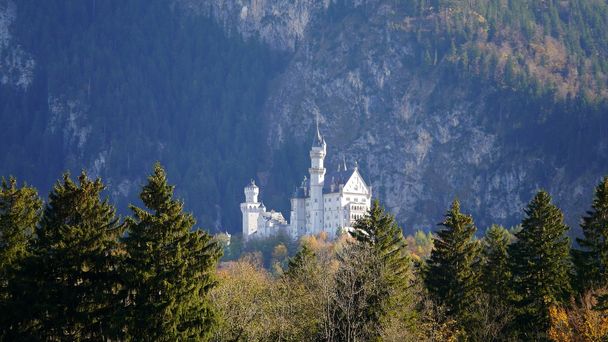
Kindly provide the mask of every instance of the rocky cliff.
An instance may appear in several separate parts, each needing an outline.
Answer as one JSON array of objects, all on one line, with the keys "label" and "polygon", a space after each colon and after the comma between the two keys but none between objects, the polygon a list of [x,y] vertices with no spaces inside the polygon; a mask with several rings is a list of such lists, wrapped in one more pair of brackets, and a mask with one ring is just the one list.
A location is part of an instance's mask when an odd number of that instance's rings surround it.
[{"label": "rocky cliff", "polygon": [[[0,173],[16,175],[46,190],[65,168],[77,172],[84,167],[107,182],[112,200],[122,207],[136,199],[139,185],[154,159],[165,162],[180,195],[206,228],[238,232],[242,185],[253,175],[262,183],[266,205],[287,211],[289,194],[307,170],[307,151],[314,119],[318,116],[329,146],[328,167],[335,167],[343,157],[352,165],[357,161],[366,179],[370,181],[378,198],[395,213],[406,230],[434,228],[452,199],[457,196],[482,229],[493,223],[512,225],[519,222],[524,206],[538,188],[550,190],[573,226],[589,204],[594,184],[608,171],[608,127],[605,123],[605,105],[575,97],[561,97],[549,92],[534,92],[486,77],[444,50],[427,45],[449,14],[415,13],[401,2],[380,0],[341,1],[323,0],[207,0],[135,1],[127,6],[91,1],[68,5],[60,1],[45,2],[0,0],[0,94],[5,101],[0,116],[8,124],[0,157]],[[507,57],[498,57],[501,78],[506,72]],[[443,45],[448,46],[458,39],[447,37]]]},{"label": "rocky cliff", "polygon": [[[407,228],[432,228],[441,218],[443,212],[453,198],[460,198],[466,209],[473,214],[482,228],[494,223],[509,225],[516,224],[522,215],[522,209],[538,188],[545,188],[554,194],[573,224],[589,203],[591,190],[602,174],[608,172],[607,130],[602,113],[571,107],[557,98],[549,109],[527,94],[499,86],[472,81],[447,79],[440,67],[422,68],[416,62],[420,47],[412,30],[407,30],[408,15],[393,1],[363,1],[350,3],[348,14],[334,20],[327,15],[328,1],[237,1],[223,2],[194,0],[187,4],[213,17],[229,32],[238,32],[246,38],[258,36],[274,48],[294,51],[285,71],[277,78],[265,105],[268,144],[276,149],[290,139],[296,139],[302,144],[308,144],[308,131],[318,115],[330,146],[329,165],[335,166],[343,156],[352,163],[358,161],[380,198]],[[584,163],[588,167],[581,168],[575,163]]]}]

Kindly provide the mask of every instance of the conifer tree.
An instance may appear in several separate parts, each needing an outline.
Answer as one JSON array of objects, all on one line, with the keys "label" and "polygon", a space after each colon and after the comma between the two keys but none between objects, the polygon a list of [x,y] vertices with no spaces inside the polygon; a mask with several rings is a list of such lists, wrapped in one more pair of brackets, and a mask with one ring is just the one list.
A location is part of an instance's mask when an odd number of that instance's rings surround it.
[{"label": "conifer tree", "polygon": [[4,178],[0,185],[0,272],[4,273],[8,268],[16,266],[20,260],[26,256],[29,245],[33,237],[34,229],[39,219],[42,203],[37,193],[36,189],[26,186],[19,188],[15,178],[11,177],[8,182]]},{"label": "conifer tree", "polygon": [[472,217],[461,213],[459,201],[455,200],[445,216],[445,220],[440,225],[444,227],[438,232],[425,274],[425,283],[431,296],[439,305],[444,306],[448,315],[457,319],[464,329],[472,328],[472,324],[476,319],[474,305],[480,290],[478,263],[481,249],[479,242],[474,240],[475,228]]},{"label": "conifer tree", "polygon": [[574,256],[577,268],[577,284],[582,292],[590,288],[608,286],[608,176],[606,176],[596,188],[591,210],[587,211],[587,216],[583,217],[583,221],[581,226],[584,237],[576,239],[581,249],[573,251]]},{"label": "conifer tree", "polygon": [[516,233],[517,241],[510,245],[509,251],[512,276],[512,287],[515,293],[516,319],[516,327],[522,339],[545,339],[550,324],[549,309],[551,305],[565,304],[571,294],[570,279],[572,267],[569,251],[570,243],[566,234],[569,228],[565,225],[563,215],[559,208],[552,204],[550,195],[544,191],[539,191],[525,209],[526,216],[522,222],[522,230]]},{"label": "conifer tree", "polygon": [[411,279],[410,268],[411,264],[411,260],[407,252],[407,246],[401,229],[395,221],[394,216],[384,210],[377,199],[372,204],[367,214],[355,222],[351,236],[361,243],[371,246],[382,262],[387,271],[388,281],[391,286],[404,290],[409,287]]},{"label": "conifer tree", "polygon": [[312,249],[307,245],[309,244],[304,243],[294,257],[290,258],[288,261],[288,268],[285,275],[291,278],[297,278],[303,274],[306,274],[310,272],[314,272],[318,266],[316,260],[316,255]]},{"label": "conifer tree", "polygon": [[40,340],[77,340],[86,339],[99,340],[111,337],[110,320],[113,313],[114,291],[116,284],[116,268],[117,238],[121,232],[121,226],[115,216],[115,210],[107,199],[101,201],[100,196],[105,187],[100,180],[90,180],[83,171],[79,178],[79,184],[74,183],[67,173],[63,176],[63,181],[56,183],[50,195],[40,223],[36,229],[36,237],[31,249],[31,254],[25,261],[11,289],[14,299],[12,303],[12,312],[17,320],[20,338]]},{"label": "conifer tree", "polygon": [[360,328],[367,331],[363,336],[369,339],[376,338],[380,327],[387,318],[396,316],[407,325],[411,318],[403,307],[407,305],[412,301],[410,288],[412,280],[411,267],[411,260],[407,252],[407,246],[400,227],[396,223],[393,216],[385,211],[376,199],[367,213],[355,223],[351,235],[356,241],[341,258],[343,265],[336,276],[339,290],[341,282],[346,286],[359,286],[363,295],[353,299],[355,303],[361,303],[360,317],[363,321],[358,323]]},{"label": "conifer tree", "polygon": [[127,334],[130,339],[138,341],[158,341],[203,340],[208,339],[217,318],[208,298],[208,292],[215,284],[213,273],[221,252],[220,248],[210,235],[200,230],[192,230],[195,221],[192,215],[183,212],[183,203],[173,199],[173,186],[168,185],[165,172],[158,162],[139,196],[149,211],[131,205],[135,217],[127,219],[128,234],[124,239],[126,254],[123,272],[127,294],[126,309]]},{"label": "conifer tree", "polygon": [[500,304],[507,303],[510,290],[510,278],[511,276],[508,261],[508,248],[511,238],[510,233],[504,228],[493,224],[486,232],[483,244],[482,256],[483,260],[481,283],[484,291],[489,297],[491,304]]},{"label": "conifer tree", "polygon": [[0,341],[6,330],[10,330],[9,323],[11,312],[7,306],[10,301],[8,290],[9,282],[11,282],[15,273],[28,253],[30,244],[33,238],[34,229],[39,220],[42,203],[35,188],[25,186],[18,188],[15,178],[11,177],[8,182],[3,178],[0,187]]}]

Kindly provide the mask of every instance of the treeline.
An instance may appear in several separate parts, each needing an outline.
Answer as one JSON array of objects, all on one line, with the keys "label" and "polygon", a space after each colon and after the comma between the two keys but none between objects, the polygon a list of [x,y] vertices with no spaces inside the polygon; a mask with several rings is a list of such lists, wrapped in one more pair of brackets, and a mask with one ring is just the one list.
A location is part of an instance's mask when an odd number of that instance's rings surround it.
[{"label": "treeline", "polygon": [[[262,145],[251,143],[265,140],[262,109],[272,78],[281,71],[287,57],[254,40],[244,41],[238,34],[226,35],[222,27],[209,18],[185,11],[175,0],[96,1],[21,0],[13,2],[17,15],[9,30],[15,43],[31,54],[35,62],[32,84],[25,92],[6,86],[0,87],[0,121],[5,122],[7,130],[2,135],[3,150],[12,152],[0,154],[0,175],[16,174],[45,190],[63,170],[79,170],[85,164],[92,175],[100,176],[113,189],[112,200],[116,202],[118,213],[125,214],[128,203],[137,200],[137,184],[142,182],[149,160],[160,160],[179,186],[177,192],[200,222],[210,229],[220,226],[234,226],[240,223],[238,207],[232,206],[242,198],[242,182],[257,172],[259,165],[266,165],[267,152]],[[299,173],[275,172],[271,182],[283,190],[299,181]],[[307,156],[293,147],[287,147],[286,156]],[[0,50],[2,60],[12,48]]]},{"label": "treeline", "polygon": [[[297,246],[280,244],[273,249],[271,271],[264,267],[259,252],[246,253],[236,260],[218,263],[227,242],[195,228],[194,218],[183,211],[183,203],[173,198],[173,187],[168,185],[165,172],[158,163],[139,195],[144,207],[130,206],[132,214],[124,219],[116,218],[114,206],[100,196],[105,186],[98,180],[91,180],[83,172],[76,182],[67,175],[57,182],[44,204],[33,187],[19,186],[13,178],[3,182],[0,191],[0,339],[5,340],[85,340],[344,341],[446,341],[455,340],[488,341],[518,340],[605,341],[608,336],[608,176],[597,186],[592,205],[582,221],[582,235],[576,248],[572,248],[562,214],[545,191],[538,192],[525,209],[521,225],[513,231],[494,225],[478,240],[472,216],[462,213],[458,200],[453,202],[433,239],[423,233],[406,238],[392,216],[376,201],[368,213],[356,223],[353,231],[332,242],[324,235],[303,237]],[[294,256],[288,257],[290,248],[298,248]],[[412,250],[412,241],[420,247]]]},{"label": "treeline", "polygon": [[5,341],[28,340],[50,341],[79,340],[100,340],[172,341],[192,339],[199,340],[209,339],[220,318],[206,295],[216,283],[214,272],[222,250],[209,234],[193,228],[195,222],[191,215],[183,212],[183,203],[173,198],[173,187],[167,184],[165,172],[158,163],[139,196],[145,207],[130,206],[133,215],[119,221],[112,205],[100,196],[105,187],[100,180],[91,180],[83,172],[75,183],[67,173],[53,188],[44,207],[35,189],[27,186],[19,187],[14,179],[2,182],[0,193],[0,338]]},{"label": "treeline", "polygon": [[581,98],[590,103],[603,101],[607,99],[606,87],[608,80],[608,65],[606,57],[608,53],[608,6],[605,1],[591,0],[572,1],[484,0],[457,1],[453,0],[421,0],[417,1],[394,1],[396,6],[400,6],[404,19],[396,28],[415,34],[416,40],[419,44],[418,61],[427,66],[448,65],[462,78],[478,77],[494,84],[538,95],[552,94],[558,99]]},{"label": "treeline", "polygon": [[[578,241],[579,248],[572,248],[562,214],[545,191],[538,192],[525,209],[521,225],[509,230],[496,225],[489,228],[481,239],[476,238],[476,229],[472,217],[461,212],[459,201],[454,201],[434,237],[429,259],[415,257],[411,247],[412,237],[404,238],[393,218],[376,202],[366,217],[357,222],[354,232],[330,243],[324,235],[301,238],[299,251],[291,258],[284,257],[289,246],[280,242],[272,249],[271,269],[262,266],[267,262],[263,252],[249,254],[236,261],[223,264],[219,271],[221,282],[211,295],[226,321],[219,325],[215,338],[219,340],[296,340],[353,341],[383,340],[388,341],[545,341],[606,341],[608,333],[608,176],[597,188],[591,209],[583,219],[583,236]],[[426,246],[428,239],[420,232],[415,245]]]}]

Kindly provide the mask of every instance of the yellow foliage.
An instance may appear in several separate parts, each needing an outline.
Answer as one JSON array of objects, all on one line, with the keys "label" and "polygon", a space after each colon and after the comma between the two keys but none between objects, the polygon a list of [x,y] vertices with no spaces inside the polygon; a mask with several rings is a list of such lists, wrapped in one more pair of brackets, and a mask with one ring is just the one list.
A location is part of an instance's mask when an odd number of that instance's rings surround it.
[{"label": "yellow foliage", "polygon": [[550,339],[554,341],[604,341],[608,340],[608,311],[595,310],[594,307],[597,303],[598,293],[590,291],[581,298],[580,304],[572,303],[568,309],[555,306],[550,308],[549,312],[551,321],[551,326],[549,332]]},{"label": "yellow foliage", "polygon": [[551,324],[549,332],[549,336],[551,340],[560,342],[563,341],[571,341],[573,337],[573,333],[572,328],[569,323],[568,316],[566,310],[560,307],[554,306],[549,309]]}]

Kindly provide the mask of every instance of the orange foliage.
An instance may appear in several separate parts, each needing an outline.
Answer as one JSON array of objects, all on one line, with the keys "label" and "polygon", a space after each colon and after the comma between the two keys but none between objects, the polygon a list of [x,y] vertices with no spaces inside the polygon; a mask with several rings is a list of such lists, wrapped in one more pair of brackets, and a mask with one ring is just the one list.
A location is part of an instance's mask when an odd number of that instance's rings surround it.
[{"label": "orange foliage", "polygon": [[551,326],[549,332],[549,338],[554,341],[604,341],[608,340],[608,311],[595,310],[594,307],[597,303],[598,294],[593,292],[588,292],[583,297],[580,304],[572,303],[569,309],[555,306],[550,308],[550,312]]}]

